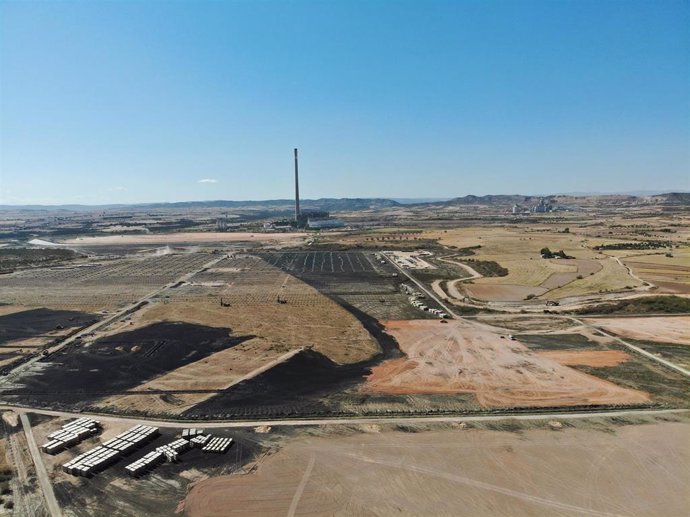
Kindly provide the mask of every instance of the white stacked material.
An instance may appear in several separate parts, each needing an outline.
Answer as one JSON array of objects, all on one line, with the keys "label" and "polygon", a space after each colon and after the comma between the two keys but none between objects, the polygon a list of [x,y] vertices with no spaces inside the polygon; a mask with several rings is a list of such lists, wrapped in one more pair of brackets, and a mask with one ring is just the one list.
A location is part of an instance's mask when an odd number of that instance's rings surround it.
[{"label": "white stacked material", "polygon": [[92,419],[83,417],[65,424],[58,430],[48,435],[49,441],[41,446],[42,451],[51,454],[55,454],[74,445],[95,434],[100,430],[100,423]]},{"label": "white stacked material", "polygon": [[190,440],[192,446],[195,447],[201,447],[205,446],[212,437],[211,435],[207,435],[201,434],[196,436]]},{"label": "white stacked material", "polygon": [[167,460],[172,462],[177,460],[179,454],[186,451],[191,447],[191,442],[183,438],[181,438],[170,443],[157,448],[156,451],[161,453],[165,456]]},{"label": "white stacked material", "polygon": [[93,449],[76,457],[63,465],[63,470],[68,473],[75,475],[80,475],[85,476],[103,469],[116,461],[129,452],[144,445],[158,434],[158,428],[148,426],[138,425]]},{"label": "white stacked material", "polygon": [[190,439],[196,436],[203,434],[203,430],[199,429],[195,429],[193,428],[191,429],[184,429],[182,432],[182,437],[188,439]]},{"label": "white stacked material", "polygon": [[164,455],[160,452],[156,450],[148,453],[138,460],[126,466],[125,469],[131,476],[136,476],[154,467],[163,461],[164,461]]},{"label": "white stacked material", "polygon": [[202,449],[202,451],[206,452],[223,453],[227,452],[233,441],[233,438],[229,438],[213,437]]}]

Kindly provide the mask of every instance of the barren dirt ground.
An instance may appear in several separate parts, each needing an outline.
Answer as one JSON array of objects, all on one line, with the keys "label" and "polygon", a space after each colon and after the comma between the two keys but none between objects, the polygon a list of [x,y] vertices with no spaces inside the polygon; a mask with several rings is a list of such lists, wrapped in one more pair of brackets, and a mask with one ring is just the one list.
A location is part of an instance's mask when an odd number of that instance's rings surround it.
[{"label": "barren dirt ground", "polygon": [[673,317],[635,317],[613,318],[588,318],[587,321],[597,326],[626,338],[690,345],[690,316],[675,316]]},{"label": "barren dirt ground", "polygon": [[386,330],[396,338],[407,358],[388,361],[374,368],[363,389],[370,392],[395,394],[434,393],[474,393],[479,403],[486,407],[497,406],[555,406],[559,405],[643,403],[650,400],[646,393],[621,387],[565,366],[557,361],[531,351],[519,342],[501,338],[499,329],[475,322],[456,320],[443,324],[432,320],[386,321]]},{"label": "barren dirt ground", "polygon": [[630,360],[630,356],[625,352],[621,350],[567,350],[565,351],[545,351],[539,352],[540,356],[550,359],[567,366],[573,365],[579,365],[595,367],[612,367]]},{"label": "barren dirt ground", "polygon": [[460,429],[407,433],[390,431],[362,433],[347,436],[301,437],[267,458],[250,474],[211,478],[195,485],[185,500],[184,513],[190,517],[216,517],[234,515],[290,516],[313,515],[549,516],[685,516],[690,500],[686,489],[690,481],[690,450],[687,446],[689,423],[656,423],[615,428],[615,431],[567,428],[560,430],[535,429],[517,433],[472,429]]}]

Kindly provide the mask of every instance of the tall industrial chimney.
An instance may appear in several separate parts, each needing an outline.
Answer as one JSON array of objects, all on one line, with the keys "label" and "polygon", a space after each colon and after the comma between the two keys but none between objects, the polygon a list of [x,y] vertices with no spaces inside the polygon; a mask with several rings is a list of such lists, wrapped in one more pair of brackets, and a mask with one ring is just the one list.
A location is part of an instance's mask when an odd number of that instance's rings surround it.
[{"label": "tall industrial chimney", "polygon": [[298,166],[298,150],[296,147],[294,150],[294,158],[295,180],[295,222],[299,225],[300,215],[300,206],[299,189]]}]

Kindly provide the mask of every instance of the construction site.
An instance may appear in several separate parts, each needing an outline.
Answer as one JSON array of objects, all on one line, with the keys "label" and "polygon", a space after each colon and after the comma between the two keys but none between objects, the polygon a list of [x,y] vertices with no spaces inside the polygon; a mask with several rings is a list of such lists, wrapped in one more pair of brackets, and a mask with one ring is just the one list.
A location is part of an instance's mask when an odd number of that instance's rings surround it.
[{"label": "construction site", "polygon": [[[229,515],[249,512],[270,515],[306,513],[333,514],[363,513],[366,501],[352,502],[353,473],[364,467],[383,477],[396,467],[387,447],[398,447],[417,464],[397,490],[435,491],[452,500],[460,483],[482,515],[491,503],[476,494],[489,491],[526,505],[524,511],[607,514],[615,504],[600,496],[583,503],[554,488],[551,498],[537,495],[549,483],[543,478],[533,487],[475,481],[449,470],[449,461],[464,463],[471,448],[485,439],[498,463],[486,470],[476,458],[468,467],[481,478],[507,462],[526,469],[541,463],[553,435],[580,448],[603,429],[633,443],[636,435],[653,442],[649,429],[662,428],[675,440],[663,454],[678,455],[677,441],[688,424],[690,313],[686,273],[690,225],[686,217],[669,235],[672,253],[637,249],[635,226],[606,239],[591,229],[596,216],[571,216],[566,233],[562,217],[544,213],[538,223],[518,226],[449,219],[410,225],[405,212],[368,211],[366,226],[329,228],[329,213],[301,209],[295,160],[295,203],[291,223],[284,228],[259,218],[250,231],[177,232],[99,236],[72,234],[59,239],[4,244],[13,250],[0,278],[0,398],[4,429],[2,444],[9,471],[3,501],[21,515]],[[595,467],[596,458],[584,455],[559,479],[566,484],[593,467],[607,480],[618,474]],[[456,436],[452,451],[433,447],[431,436]],[[327,498],[311,470],[338,487]],[[398,506],[393,499],[381,499],[379,514],[391,514]],[[653,462],[646,456],[616,458],[623,470],[633,461]],[[672,501],[655,509],[672,516],[677,507]],[[514,441],[521,432],[538,453]],[[660,216],[653,226],[661,233],[669,222]],[[616,508],[639,512],[619,497]],[[334,460],[345,467],[340,473],[325,466]],[[448,514],[448,508],[439,505],[433,513]],[[306,223],[321,220],[316,231]],[[678,479],[690,479],[680,467]],[[325,443],[339,445],[327,453]]]}]

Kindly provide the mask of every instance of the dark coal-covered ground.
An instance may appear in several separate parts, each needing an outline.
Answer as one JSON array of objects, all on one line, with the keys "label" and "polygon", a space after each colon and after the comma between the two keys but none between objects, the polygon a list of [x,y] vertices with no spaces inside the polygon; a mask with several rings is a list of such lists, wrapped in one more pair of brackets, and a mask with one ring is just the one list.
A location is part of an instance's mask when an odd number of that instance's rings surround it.
[{"label": "dark coal-covered ground", "polygon": [[76,311],[54,310],[43,308],[39,308],[0,316],[0,345],[17,340],[42,336],[61,327],[66,329],[71,328],[81,327],[94,322],[98,319],[97,315]]},{"label": "dark coal-covered ground", "polygon": [[253,336],[229,336],[230,329],[209,327],[185,323],[161,322],[138,329],[102,338],[89,345],[72,345],[36,364],[21,379],[22,386],[3,390],[0,395],[34,403],[49,402],[60,402],[65,404],[86,403],[109,394],[122,393],[150,379],[244,342]]}]

